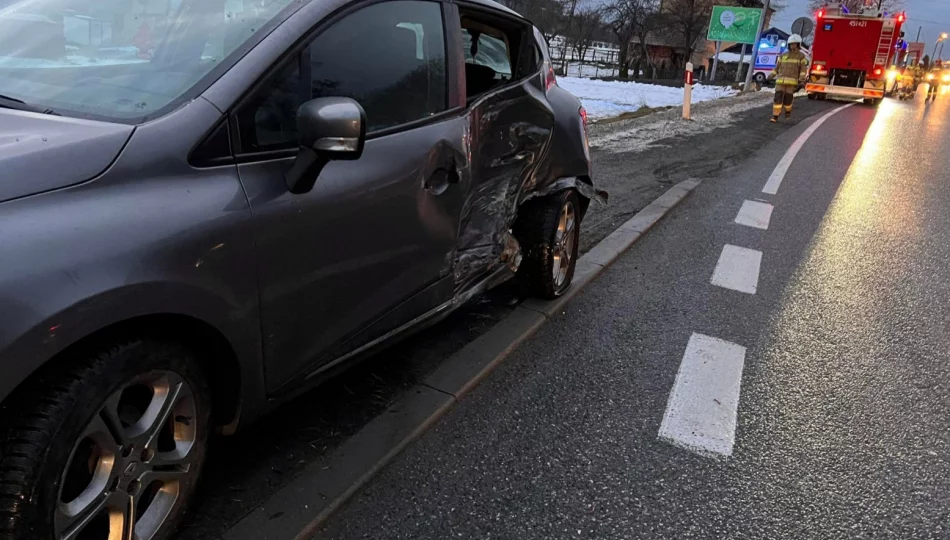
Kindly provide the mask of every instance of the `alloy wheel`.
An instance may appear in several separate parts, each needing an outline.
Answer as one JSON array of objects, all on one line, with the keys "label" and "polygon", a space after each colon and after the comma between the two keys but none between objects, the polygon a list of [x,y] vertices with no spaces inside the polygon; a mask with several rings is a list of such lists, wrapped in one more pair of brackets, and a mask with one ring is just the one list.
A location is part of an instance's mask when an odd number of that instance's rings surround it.
[{"label": "alloy wheel", "polygon": [[152,540],[182,501],[179,496],[185,486],[195,481],[199,471],[195,446],[198,439],[196,401],[192,389],[182,377],[170,371],[155,371],[129,381],[109,397],[85,428],[71,452],[62,476],[53,522],[56,540]]},{"label": "alloy wheel", "polygon": [[577,231],[575,207],[569,199],[563,205],[560,212],[553,249],[552,277],[556,289],[560,289],[566,284],[574,255]]}]

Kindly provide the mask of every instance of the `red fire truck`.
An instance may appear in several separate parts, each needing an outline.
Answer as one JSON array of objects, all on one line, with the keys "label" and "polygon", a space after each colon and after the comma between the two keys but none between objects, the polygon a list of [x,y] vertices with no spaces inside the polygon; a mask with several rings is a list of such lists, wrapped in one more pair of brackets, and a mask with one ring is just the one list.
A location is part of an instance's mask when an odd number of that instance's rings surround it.
[{"label": "red fire truck", "polygon": [[903,35],[901,30],[906,17],[905,13],[883,14],[874,9],[866,9],[860,14],[852,14],[838,5],[832,4],[818,11],[815,36],[812,48],[812,62],[806,88],[809,99],[823,99],[827,96],[862,98],[867,104],[876,105],[884,98],[888,68],[900,53],[900,40]]}]

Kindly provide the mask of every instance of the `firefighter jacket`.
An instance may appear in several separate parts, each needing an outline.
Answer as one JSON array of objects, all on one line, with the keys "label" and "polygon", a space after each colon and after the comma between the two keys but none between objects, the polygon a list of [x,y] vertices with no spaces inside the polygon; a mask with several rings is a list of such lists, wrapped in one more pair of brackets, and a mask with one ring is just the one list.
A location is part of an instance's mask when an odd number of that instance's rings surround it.
[{"label": "firefighter jacket", "polygon": [[801,51],[790,51],[783,54],[777,59],[775,67],[771,73],[770,78],[776,78],[776,85],[796,86],[801,83],[804,83],[807,77],[809,60]]}]

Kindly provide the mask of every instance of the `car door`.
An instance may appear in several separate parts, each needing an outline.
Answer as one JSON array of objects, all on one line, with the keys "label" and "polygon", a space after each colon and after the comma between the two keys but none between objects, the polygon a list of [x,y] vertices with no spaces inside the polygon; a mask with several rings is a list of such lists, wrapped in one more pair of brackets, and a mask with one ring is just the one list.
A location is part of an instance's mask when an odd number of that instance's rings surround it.
[{"label": "car door", "polygon": [[[424,0],[400,0],[357,4],[317,28],[314,38],[252,93],[233,118],[239,141],[239,170],[255,220],[266,381],[271,391],[302,374],[309,374],[451,299],[453,266],[467,174],[466,121],[458,114],[460,98],[450,90],[442,3]],[[296,110],[305,99],[334,96],[354,98],[365,109],[368,137],[359,160],[331,162],[323,169],[310,193],[289,194],[283,180],[296,146]]]},{"label": "car door", "polygon": [[554,111],[546,99],[543,78],[540,74],[540,55],[533,40],[533,28],[526,22],[510,15],[459,2],[457,22],[460,26],[463,46],[465,83],[472,141],[473,189],[472,199],[463,218],[459,248],[460,260],[482,262],[461,267],[457,273],[478,276],[489,265],[497,261],[517,211],[520,193],[532,180],[549,148],[554,126]]}]

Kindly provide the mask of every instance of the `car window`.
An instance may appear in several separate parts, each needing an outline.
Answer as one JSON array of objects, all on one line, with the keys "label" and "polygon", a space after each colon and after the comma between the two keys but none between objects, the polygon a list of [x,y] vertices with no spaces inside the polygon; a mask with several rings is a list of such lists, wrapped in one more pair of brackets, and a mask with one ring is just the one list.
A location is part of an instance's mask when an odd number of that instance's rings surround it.
[{"label": "car window", "polygon": [[[366,112],[368,132],[373,132],[424,119],[447,110],[447,96],[445,40],[440,3],[412,0],[398,0],[367,6],[338,21],[317,36],[308,48],[311,75],[310,88],[312,97],[350,97],[359,102]],[[266,85],[239,116],[243,152],[297,146],[295,114],[303,100],[298,69],[290,66],[276,76],[271,84]]]},{"label": "car window", "polygon": [[171,105],[240,46],[252,39],[264,25],[286,14],[292,0],[265,0],[250,2],[239,0],[176,0],[154,1],[131,0],[0,0],[0,93],[63,113],[123,120],[141,119]]},{"label": "car window", "polygon": [[[496,80],[510,80],[512,73],[509,46],[503,39],[473,30],[463,28],[462,32],[465,63],[488,67],[494,71]],[[477,47],[473,47],[473,42],[477,43]]]}]

